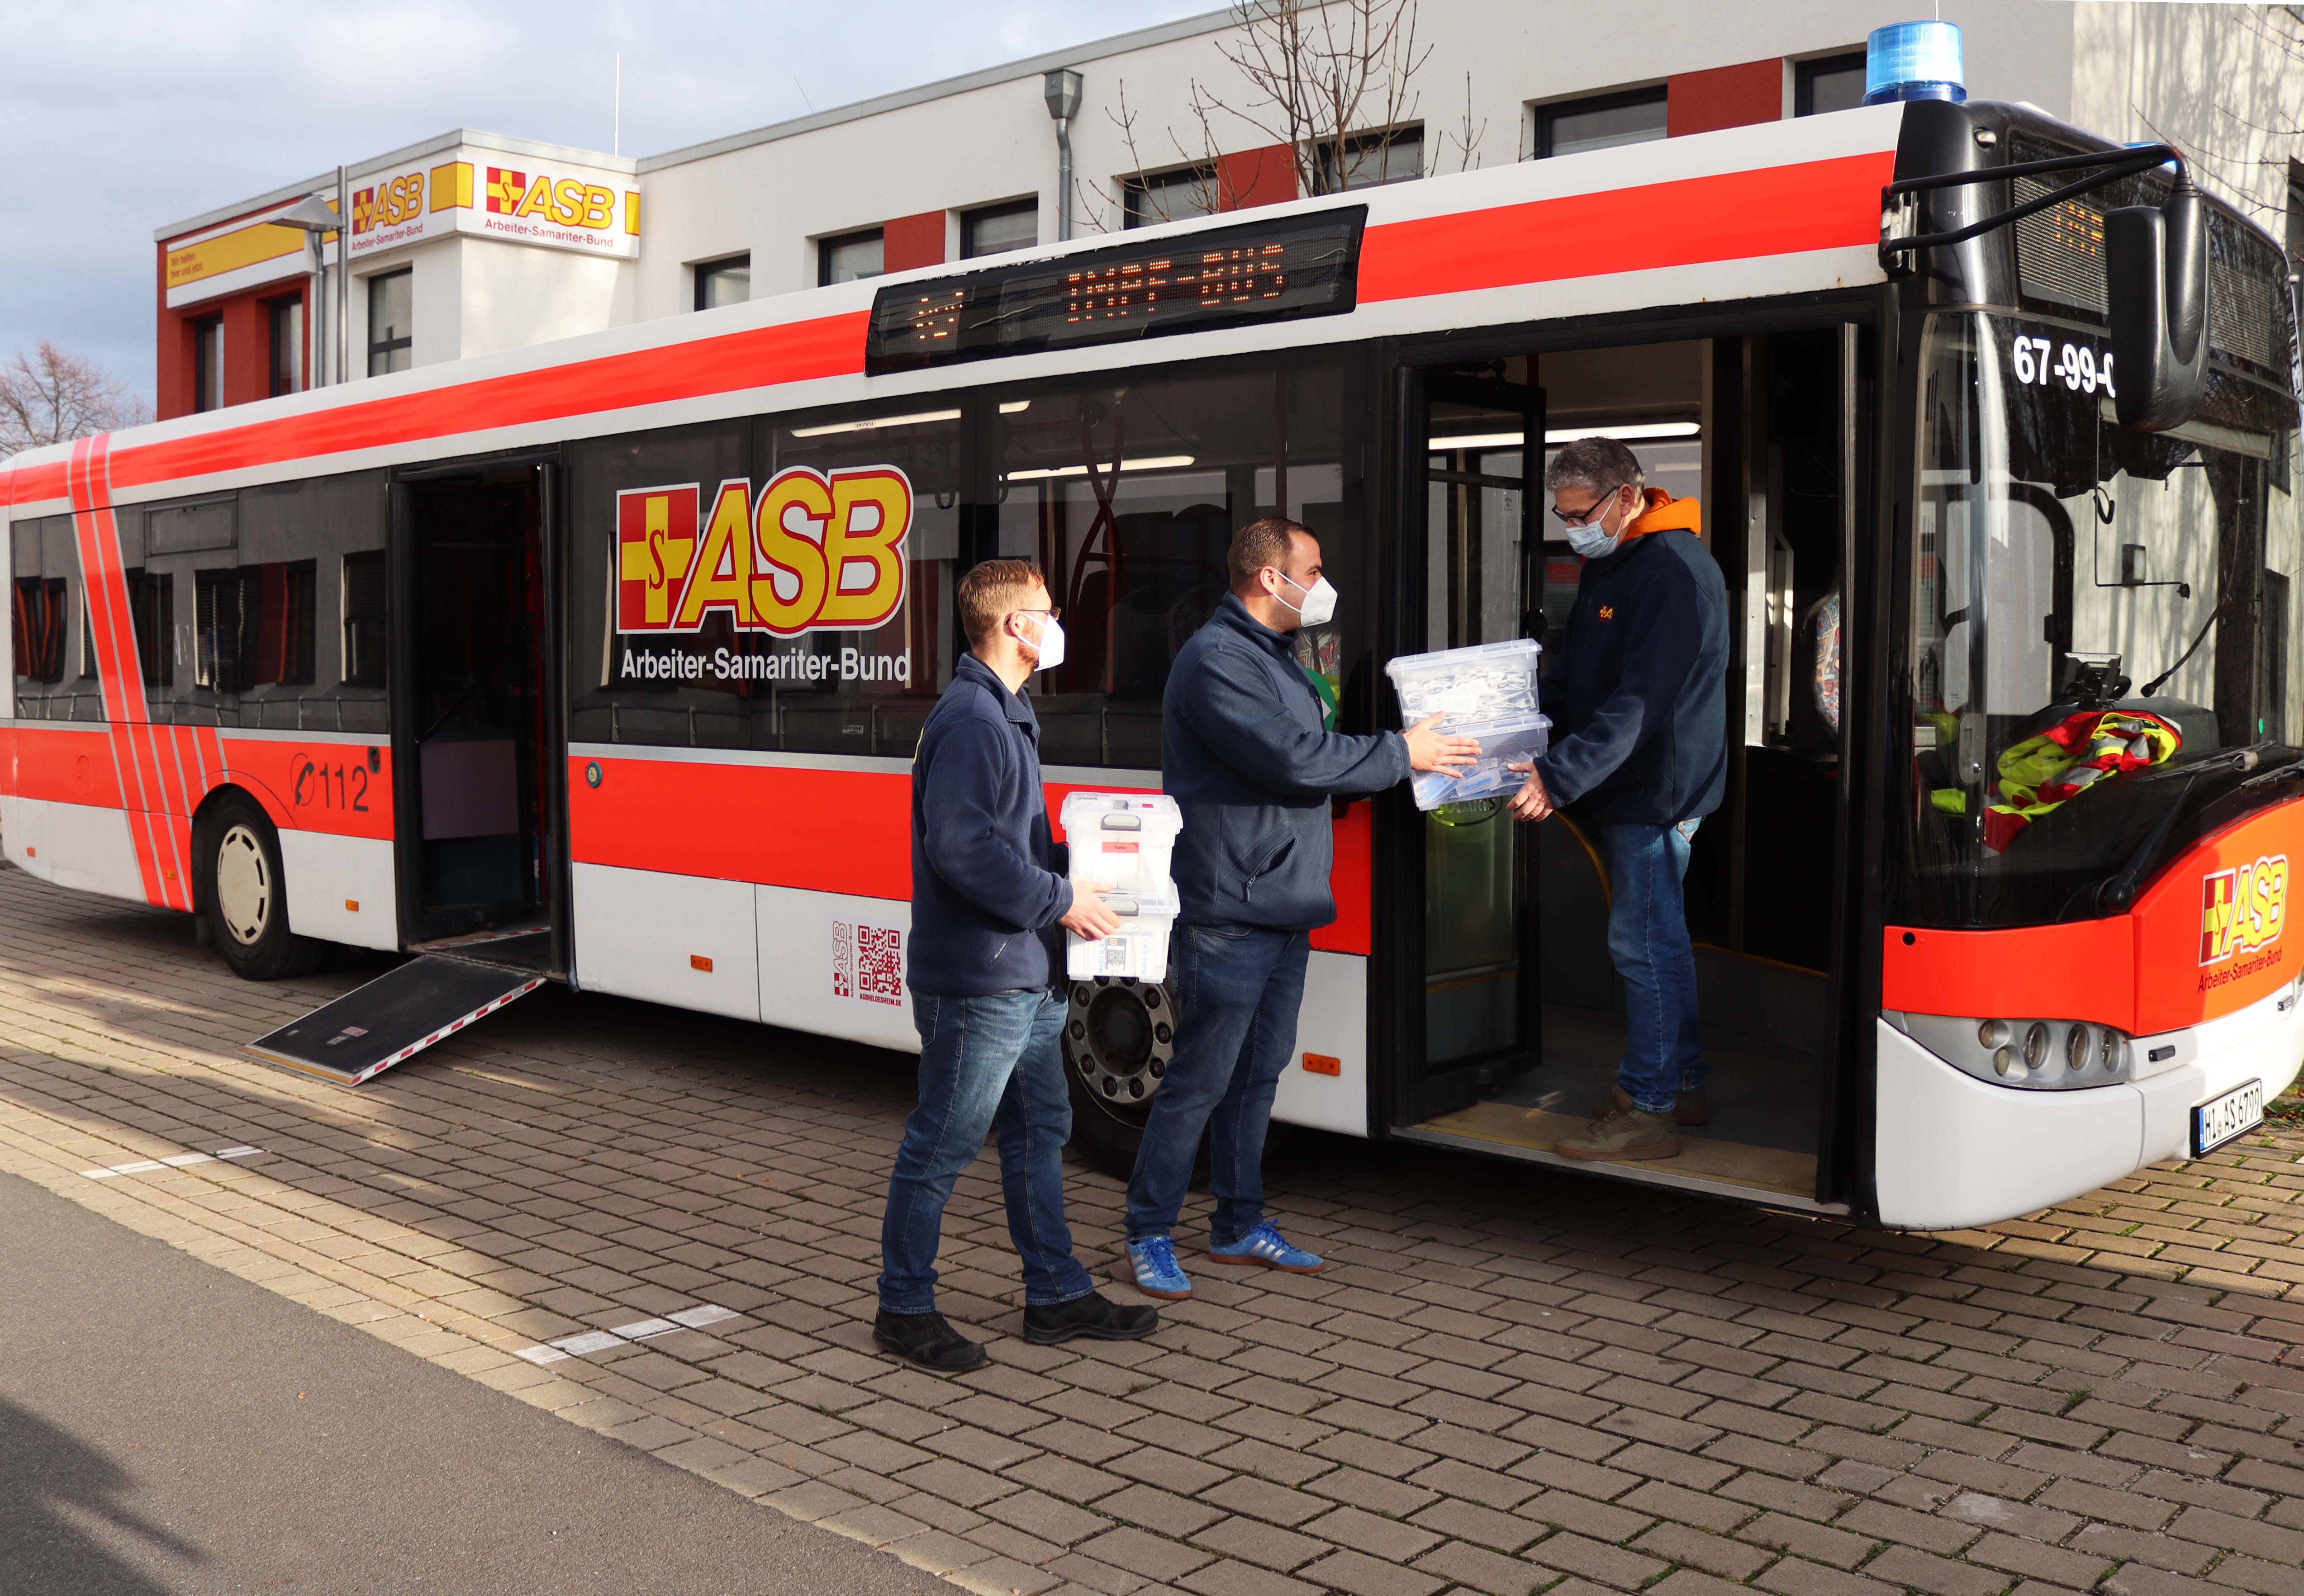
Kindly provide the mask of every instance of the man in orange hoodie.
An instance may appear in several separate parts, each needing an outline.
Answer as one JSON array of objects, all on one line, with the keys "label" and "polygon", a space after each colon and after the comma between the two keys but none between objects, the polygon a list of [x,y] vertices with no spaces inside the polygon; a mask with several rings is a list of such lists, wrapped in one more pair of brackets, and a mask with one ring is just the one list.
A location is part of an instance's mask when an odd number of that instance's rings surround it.
[{"label": "man in orange hoodie", "polygon": [[1546,471],[1554,514],[1583,562],[1574,606],[1545,695],[1555,733],[1547,753],[1534,763],[1511,807],[1518,818],[1537,822],[1571,802],[1597,826],[1612,889],[1607,945],[1626,989],[1628,1045],[1612,1094],[1596,1108],[1596,1124],[1555,1145],[1563,1156],[1611,1161],[1672,1157],[1680,1150],[1675,1127],[1708,1120],[1694,965],[1681,891],[1692,840],[1701,818],[1716,808],[1724,792],[1728,627],[1725,586],[1717,563],[1698,539],[1698,503],[1646,487],[1639,460],[1621,441],[1596,435],[1563,446]]}]

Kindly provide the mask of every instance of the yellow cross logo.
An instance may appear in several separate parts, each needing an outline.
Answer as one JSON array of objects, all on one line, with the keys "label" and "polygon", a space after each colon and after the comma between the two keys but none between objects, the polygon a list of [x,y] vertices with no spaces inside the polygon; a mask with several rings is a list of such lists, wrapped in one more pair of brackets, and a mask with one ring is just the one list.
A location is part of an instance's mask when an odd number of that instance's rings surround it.
[{"label": "yellow cross logo", "polygon": [[652,494],[646,499],[642,536],[627,539],[621,547],[619,574],[623,581],[645,583],[644,611],[646,625],[661,628],[669,622],[676,588],[684,579],[696,541],[692,532],[687,536],[670,536],[668,497]]}]

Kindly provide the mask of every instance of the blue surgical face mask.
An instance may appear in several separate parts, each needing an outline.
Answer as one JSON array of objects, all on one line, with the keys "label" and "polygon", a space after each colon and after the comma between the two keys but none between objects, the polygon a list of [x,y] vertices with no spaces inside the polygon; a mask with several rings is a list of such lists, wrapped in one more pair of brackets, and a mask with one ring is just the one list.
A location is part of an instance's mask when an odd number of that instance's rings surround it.
[{"label": "blue surgical face mask", "polygon": [[1598,522],[1588,526],[1568,528],[1567,537],[1572,551],[1578,555],[1588,560],[1601,558],[1614,552],[1622,540],[1622,533],[1609,534]]}]

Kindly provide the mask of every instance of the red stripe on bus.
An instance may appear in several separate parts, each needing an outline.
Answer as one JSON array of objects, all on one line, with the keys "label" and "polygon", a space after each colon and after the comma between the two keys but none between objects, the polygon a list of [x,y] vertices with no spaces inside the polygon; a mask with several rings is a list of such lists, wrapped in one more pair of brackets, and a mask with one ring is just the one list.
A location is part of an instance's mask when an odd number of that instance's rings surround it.
[{"label": "red stripe on bus", "polygon": [[1881,188],[1893,177],[1893,150],[1559,198],[1371,226],[1363,239],[1357,297],[1361,303],[1719,261],[1878,243]]},{"label": "red stripe on bus", "polygon": [[114,461],[112,481],[123,488],[419,440],[465,434],[862,371],[867,310],[707,338],[330,408],[123,449]]},{"label": "red stripe on bus", "polygon": [[[567,764],[572,859],[583,863],[901,900],[911,899],[911,775],[900,773],[572,756]],[[1317,949],[1367,955],[1371,948],[1372,827],[1368,805],[1354,805],[1336,828],[1336,861],[1332,879],[1340,917],[1310,939]],[[1084,784],[1049,783],[1046,789],[1049,813],[1059,814],[1063,797]],[[585,768],[597,762],[602,769],[597,788],[588,781]],[[1117,785],[1097,790],[1134,790]]]},{"label": "red stripe on bus", "polygon": [[40,502],[69,498],[69,461],[56,461],[20,467],[0,473],[7,477],[7,488],[0,502],[7,504]]},{"label": "red stripe on bus", "polygon": [[101,464],[109,439],[102,435],[74,442],[69,480],[90,638],[94,646],[111,747],[147,902],[169,903],[169,882],[162,872],[163,843],[151,815],[164,801],[157,760],[153,757],[116,533],[116,525],[107,509],[99,512]]}]

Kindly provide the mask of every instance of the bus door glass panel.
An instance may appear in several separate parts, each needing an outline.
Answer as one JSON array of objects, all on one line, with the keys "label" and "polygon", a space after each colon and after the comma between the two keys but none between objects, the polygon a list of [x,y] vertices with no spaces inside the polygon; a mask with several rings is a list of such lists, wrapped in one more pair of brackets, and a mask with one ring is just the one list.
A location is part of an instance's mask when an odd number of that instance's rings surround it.
[{"label": "bus door glass panel", "polygon": [[2276,552],[2267,538],[2267,500],[2291,529],[2293,505],[2269,486],[2269,468],[2292,421],[2262,389],[2215,373],[2200,418],[2167,434],[2130,433],[2113,420],[2100,335],[2015,318],[1950,313],[1931,320],[1923,355],[1913,623],[1910,912],[1937,925],[2023,925],[2095,914],[2095,891],[2121,872],[2188,784],[2136,778],[2274,734],[2261,667],[2260,607],[2268,562],[2294,558],[2292,529]]},{"label": "bus door glass panel", "polygon": [[[1429,384],[1426,499],[1426,647],[1436,651],[1529,637],[1543,624],[1532,612],[1532,564],[1542,557],[1532,534],[1525,439],[1541,426],[1541,398],[1535,390],[1489,379],[1463,380],[1437,373]],[[1529,967],[1530,841],[1498,797],[1443,806],[1425,815],[1424,1009],[1427,1070],[1528,1057],[1532,1050],[1531,991],[1522,974]]]},{"label": "bus door glass panel", "polygon": [[1225,559],[1233,533],[1254,519],[1283,515],[1313,529],[1342,598],[1330,623],[1297,635],[1298,660],[1326,702],[1343,705],[1345,730],[1366,730],[1364,699],[1352,700],[1354,671],[1365,677],[1365,590],[1345,520],[1341,460],[1341,376],[1332,365],[1263,364],[1181,376],[1160,373],[1021,391],[996,403],[992,452],[996,553],[1036,560],[1046,573],[1067,634],[1066,663],[1030,680],[1046,763],[1149,771],[1160,767],[1161,700],[1176,653],[1213,612],[1230,586]]}]

